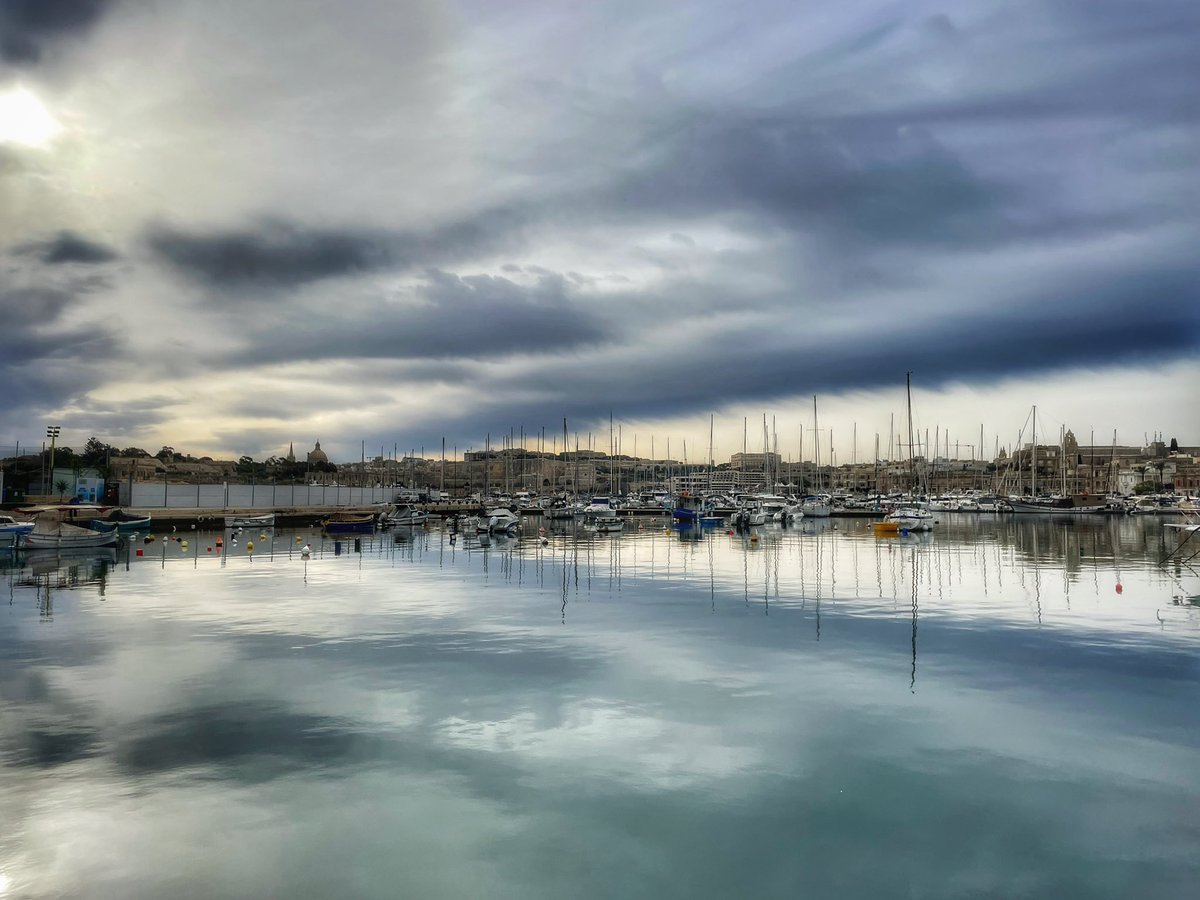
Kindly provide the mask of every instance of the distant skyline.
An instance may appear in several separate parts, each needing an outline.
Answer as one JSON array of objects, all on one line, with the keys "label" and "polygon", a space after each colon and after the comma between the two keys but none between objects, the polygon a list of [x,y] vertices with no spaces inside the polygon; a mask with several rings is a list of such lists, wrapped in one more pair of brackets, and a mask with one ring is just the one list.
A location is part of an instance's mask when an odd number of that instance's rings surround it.
[{"label": "distant skyline", "polygon": [[984,0],[966,5],[925,2],[562,3],[406,2],[45,0],[0,5],[0,445],[40,444],[47,423],[63,426],[62,443],[79,448],[91,434],[113,445],[262,458],[321,444],[335,462],[378,452],[478,448],[514,431],[559,438],[564,420],[607,452],[610,413],[620,426],[623,448],[707,459],[711,413],[718,461],[746,447],[762,450],[764,413],[784,458],[812,458],[812,396],[817,395],[823,460],[832,434],[837,463],[888,453],[889,434],[905,434],[904,372],[913,371],[914,430],[950,434],[951,445],[1014,446],[1036,403],[1040,435],[1139,445],[1155,433],[1200,445],[1200,104],[1196,99],[1200,5],[1188,0]]}]

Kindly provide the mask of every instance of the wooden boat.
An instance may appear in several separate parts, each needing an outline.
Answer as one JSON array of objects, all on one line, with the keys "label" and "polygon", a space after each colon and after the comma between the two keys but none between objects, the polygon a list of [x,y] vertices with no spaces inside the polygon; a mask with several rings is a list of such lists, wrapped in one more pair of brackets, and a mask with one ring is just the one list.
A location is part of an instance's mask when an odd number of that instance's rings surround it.
[{"label": "wooden boat", "polygon": [[1012,512],[1020,514],[1073,514],[1077,513],[1096,514],[1106,514],[1120,511],[1111,507],[1105,497],[1084,495],[1080,495],[1032,498],[1028,499],[1010,496],[1007,501]]},{"label": "wooden boat", "polygon": [[115,509],[104,517],[91,519],[89,527],[93,530],[104,532],[113,531],[122,534],[126,534],[151,529],[151,515],[137,516],[119,509]]},{"label": "wooden boat", "polygon": [[367,533],[374,533],[376,523],[375,515],[371,513],[339,513],[331,516],[322,522],[323,530],[328,534]]},{"label": "wooden boat", "polygon": [[271,513],[256,515],[228,515],[224,517],[224,523],[226,527],[270,527],[274,525],[275,519],[275,513]]},{"label": "wooden boat", "polygon": [[65,523],[55,523],[38,521],[33,530],[21,538],[20,547],[24,549],[70,549],[107,546],[117,543],[118,535],[116,531],[102,532]]}]

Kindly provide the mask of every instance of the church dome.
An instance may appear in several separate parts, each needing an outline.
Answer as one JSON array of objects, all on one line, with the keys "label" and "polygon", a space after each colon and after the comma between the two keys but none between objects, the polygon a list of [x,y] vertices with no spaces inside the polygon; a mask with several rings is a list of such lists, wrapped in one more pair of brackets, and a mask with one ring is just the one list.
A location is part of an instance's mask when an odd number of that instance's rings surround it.
[{"label": "church dome", "polygon": [[309,463],[322,462],[328,462],[328,458],[326,454],[321,448],[320,442],[317,441],[313,450],[307,454],[307,459]]}]

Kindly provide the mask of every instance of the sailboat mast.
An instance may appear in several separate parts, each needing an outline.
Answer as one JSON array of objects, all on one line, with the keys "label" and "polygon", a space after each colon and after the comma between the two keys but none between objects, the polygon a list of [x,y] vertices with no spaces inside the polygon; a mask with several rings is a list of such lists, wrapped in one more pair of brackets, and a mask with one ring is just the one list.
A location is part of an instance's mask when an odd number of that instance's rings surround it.
[{"label": "sailboat mast", "polygon": [[1031,496],[1037,497],[1037,444],[1036,421],[1036,405],[1034,405],[1032,412],[1032,443],[1031,466]]},{"label": "sailboat mast", "polygon": [[813,414],[814,422],[813,429],[814,451],[814,464],[816,468],[816,486],[819,491],[821,484],[821,473],[819,455],[819,434],[817,414],[817,396],[813,395]]},{"label": "sailboat mast", "polygon": [[915,463],[914,453],[912,420],[911,409],[911,370],[906,375],[907,426],[908,432],[908,439],[910,454],[910,487],[915,494],[916,488]]}]

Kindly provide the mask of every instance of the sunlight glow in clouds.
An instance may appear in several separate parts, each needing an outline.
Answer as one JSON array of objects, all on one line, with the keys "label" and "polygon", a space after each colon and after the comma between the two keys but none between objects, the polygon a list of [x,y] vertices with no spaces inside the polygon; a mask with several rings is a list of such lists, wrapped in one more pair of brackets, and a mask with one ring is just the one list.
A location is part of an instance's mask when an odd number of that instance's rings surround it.
[{"label": "sunlight glow in clouds", "polygon": [[0,94],[0,143],[12,143],[38,148],[45,147],[62,131],[61,126],[37,97],[22,86]]}]

